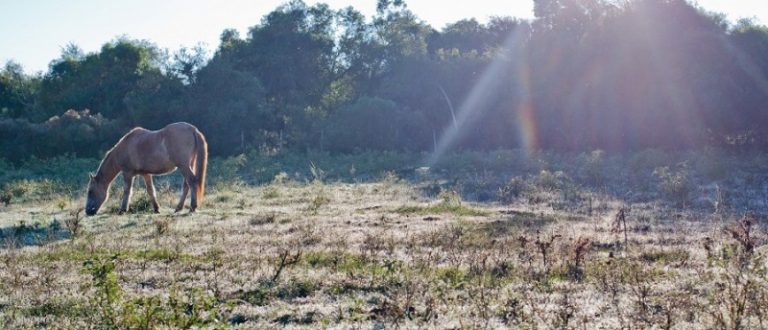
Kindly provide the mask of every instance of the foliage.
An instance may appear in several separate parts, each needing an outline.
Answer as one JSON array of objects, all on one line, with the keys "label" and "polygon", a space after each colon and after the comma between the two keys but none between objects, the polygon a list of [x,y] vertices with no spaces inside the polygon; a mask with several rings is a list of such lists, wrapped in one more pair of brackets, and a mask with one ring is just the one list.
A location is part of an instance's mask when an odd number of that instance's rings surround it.
[{"label": "foliage", "polygon": [[[768,61],[765,56],[768,28],[745,19],[734,25],[683,0],[585,1],[535,0],[535,18],[528,21],[501,16],[484,23],[463,18],[438,30],[425,24],[403,1],[379,1],[377,14],[369,20],[353,8],[334,10],[322,3],[311,5],[293,0],[271,11],[242,37],[234,30],[223,30],[218,47],[210,53],[200,45],[170,53],[147,41],[118,38],[87,54],[74,44],[67,45],[42,75],[26,75],[18,64],[9,61],[0,71],[0,155],[13,163],[32,157],[47,158],[67,153],[95,158],[109,148],[121,134],[136,125],[157,129],[170,122],[184,120],[199,126],[208,137],[212,155],[225,157],[257,150],[270,154],[285,148],[296,150],[314,149],[337,153],[376,151],[432,151],[442,139],[454,139],[452,147],[471,150],[526,147],[587,152],[594,150],[619,151],[651,148],[678,149],[711,146],[732,150],[748,150],[768,145],[762,105],[768,102],[764,77],[768,71]],[[600,154],[583,154],[583,171],[573,178],[602,183]]]},{"label": "foliage", "polygon": [[456,191],[442,191],[439,195],[440,202],[428,206],[408,205],[399,207],[394,212],[407,215],[412,214],[424,215],[437,214],[441,214],[445,213],[460,216],[479,216],[484,217],[490,214],[486,211],[469,206],[462,202],[461,197]]},{"label": "foliage", "polygon": [[689,200],[693,187],[687,163],[680,163],[674,170],[666,166],[658,168],[653,172],[657,178],[660,191],[665,194],[666,198],[674,202],[679,206],[685,206]]},{"label": "foliage", "polygon": [[80,157],[98,157],[115,143],[120,136],[117,123],[98,114],[93,114],[88,110],[77,111],[69,109],[60,116],[55,116],[42,123],[33,123],[25,119],[0,119],[0,152],[7,160],[17,163],[28,160],[33,165],[39,158],[46,159],[69,154]]},{"label": "foliage", "polygon": [[504,203],[509,204],[513,203],[518,198],[528,189],[527,183],[521,177],[517,176],[512,178],[503,186],[499,190],[499,200]]},{"label": "foliage", "polygon": [[159,296],[142,296],[128,299],[119,283],[116,271],[116,263],[119,259],[118,255],[113,255],[107,258],[94,256],[83,263],[83,270],[91,276],[91,285],[94,291],[89,303],[92,310],[95,314],[90,316],[94,325],[106,328],[128,328],[147,329],[159,327],[185,328],[200,327],[213,327],[220,326],[219,303],[215,298],[198,290],[192,290],[182,293],[173,288],[167,297]]},{"label": "foliage", "polygon": [[346,153],[368,150],[387,150],[410,149],[421,150],[430,143],[431,135],[425,120],[417,114],[407,112],[399,110],[394,102],[376,98],[361,98],[354,103],[341,109],[330,118],[331,125],[328,129],[327,136],[327,141],[323,141],[321,147],[330,151]]}]

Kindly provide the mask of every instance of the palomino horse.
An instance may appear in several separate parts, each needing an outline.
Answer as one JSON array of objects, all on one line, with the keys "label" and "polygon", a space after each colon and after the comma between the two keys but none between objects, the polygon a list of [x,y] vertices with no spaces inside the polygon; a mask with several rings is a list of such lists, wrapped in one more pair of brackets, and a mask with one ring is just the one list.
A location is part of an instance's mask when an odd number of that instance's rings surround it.
[{"label": "palomino horse", "polygon": [[107,152],[96,173],[90,175],[85,211],[87,215],[94,215],[108,197],[110,185],[118,174],[122,172],[124,183],[124,192],[120,210],[120,214],[128,210],[134,176],[138,175],[142,176],[155,213],[160,212],[151,175],[168,173],[178,168],[184,179],[180,201],[174,210],[178,213],[183,207],[187,194],[191,188],[190,212],[194,212],[203,198],[207,159],[207,142],[202,133],[191,124],[180,122],[170,124],[160,130],[152,131],[138,127],[133,129],[119,140],[115,146]]}]

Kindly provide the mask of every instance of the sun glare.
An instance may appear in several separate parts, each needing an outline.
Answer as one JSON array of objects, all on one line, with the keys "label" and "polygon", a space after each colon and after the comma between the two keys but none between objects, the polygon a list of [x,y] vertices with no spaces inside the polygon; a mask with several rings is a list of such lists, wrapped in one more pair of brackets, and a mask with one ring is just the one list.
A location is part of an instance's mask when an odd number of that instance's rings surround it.
[{"label": "sun glare", "polygon": [[[530,83],[526,58],[519,53],[524,36],[522,28],[518,27],[511,33],[502,46],[502,51],[511,51],[510,58],[503,56],[496,56],[484,71],[477,82],[462,102],[456,114],[456,118],[453,124],[446,129],[437,142],[435,149],[427,161],[428,166],[432,166],[438,162],[443,155],[454,147],[458,140],[471,130],[476,129],[473,124],[480,119],[492,98],[502,92],[501,87],[503,82],[509,79],[516,79],[517,93],[522,97],[516,113],[520,119],[518,129],[521,133],[526,149],[532,149],[535,145],[536,137],[530,98]],[[512,78],[507,74],[512,72]]]}]

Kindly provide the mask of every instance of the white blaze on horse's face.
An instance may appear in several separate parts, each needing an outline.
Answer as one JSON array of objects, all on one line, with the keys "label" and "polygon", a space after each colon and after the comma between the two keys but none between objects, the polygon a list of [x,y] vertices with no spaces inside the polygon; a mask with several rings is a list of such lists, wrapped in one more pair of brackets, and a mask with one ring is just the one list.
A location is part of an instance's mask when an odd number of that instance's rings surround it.
[{"label": "white blaze on horse's face", "polygon": [[87,193],[87,198],[85,208],[86,215],[90,216],[96,214],[99,209],[107,197],[108,190],[104,186],[104,184],[99,182],[94,175],[91,174]]}]

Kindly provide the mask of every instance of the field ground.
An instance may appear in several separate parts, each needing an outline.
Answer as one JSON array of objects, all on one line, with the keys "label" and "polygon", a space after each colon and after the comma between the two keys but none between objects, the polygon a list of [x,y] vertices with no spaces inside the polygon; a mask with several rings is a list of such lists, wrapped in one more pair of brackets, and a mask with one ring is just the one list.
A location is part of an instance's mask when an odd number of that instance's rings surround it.
[{"label": "field ground", "polygon": [[[115,215],[119,192],[95,217],[84,217],[76,211],[84,202],[79,192],[24,199],[12,194],[10,205],[0,206],[0,328],[191,328],[397,328],[676,328],[768,328],[768,280],[763,161],[741,161],[716,180],[707,179],[706,166],[651,166],[648,181],[614,173],[625,166],[606,161],[590,173],[590,158],[568,164],[572,173],[534,167],[505,176],[478,171],[454,177],[444,174],[416,174],[406,180],[393,173],[360,182],[328,179],[312,164],[313,179],[299,180],[283,173],[269,183],[247,184],[215,173],[235,161],[214,162],[205,203],[196,214],[171,214],[176,196],[168,186],[160,183],[161,214],[151,214],[145,194],[137,189],[131,214]],[[633,190],[620,188],[634,179]]]}]

